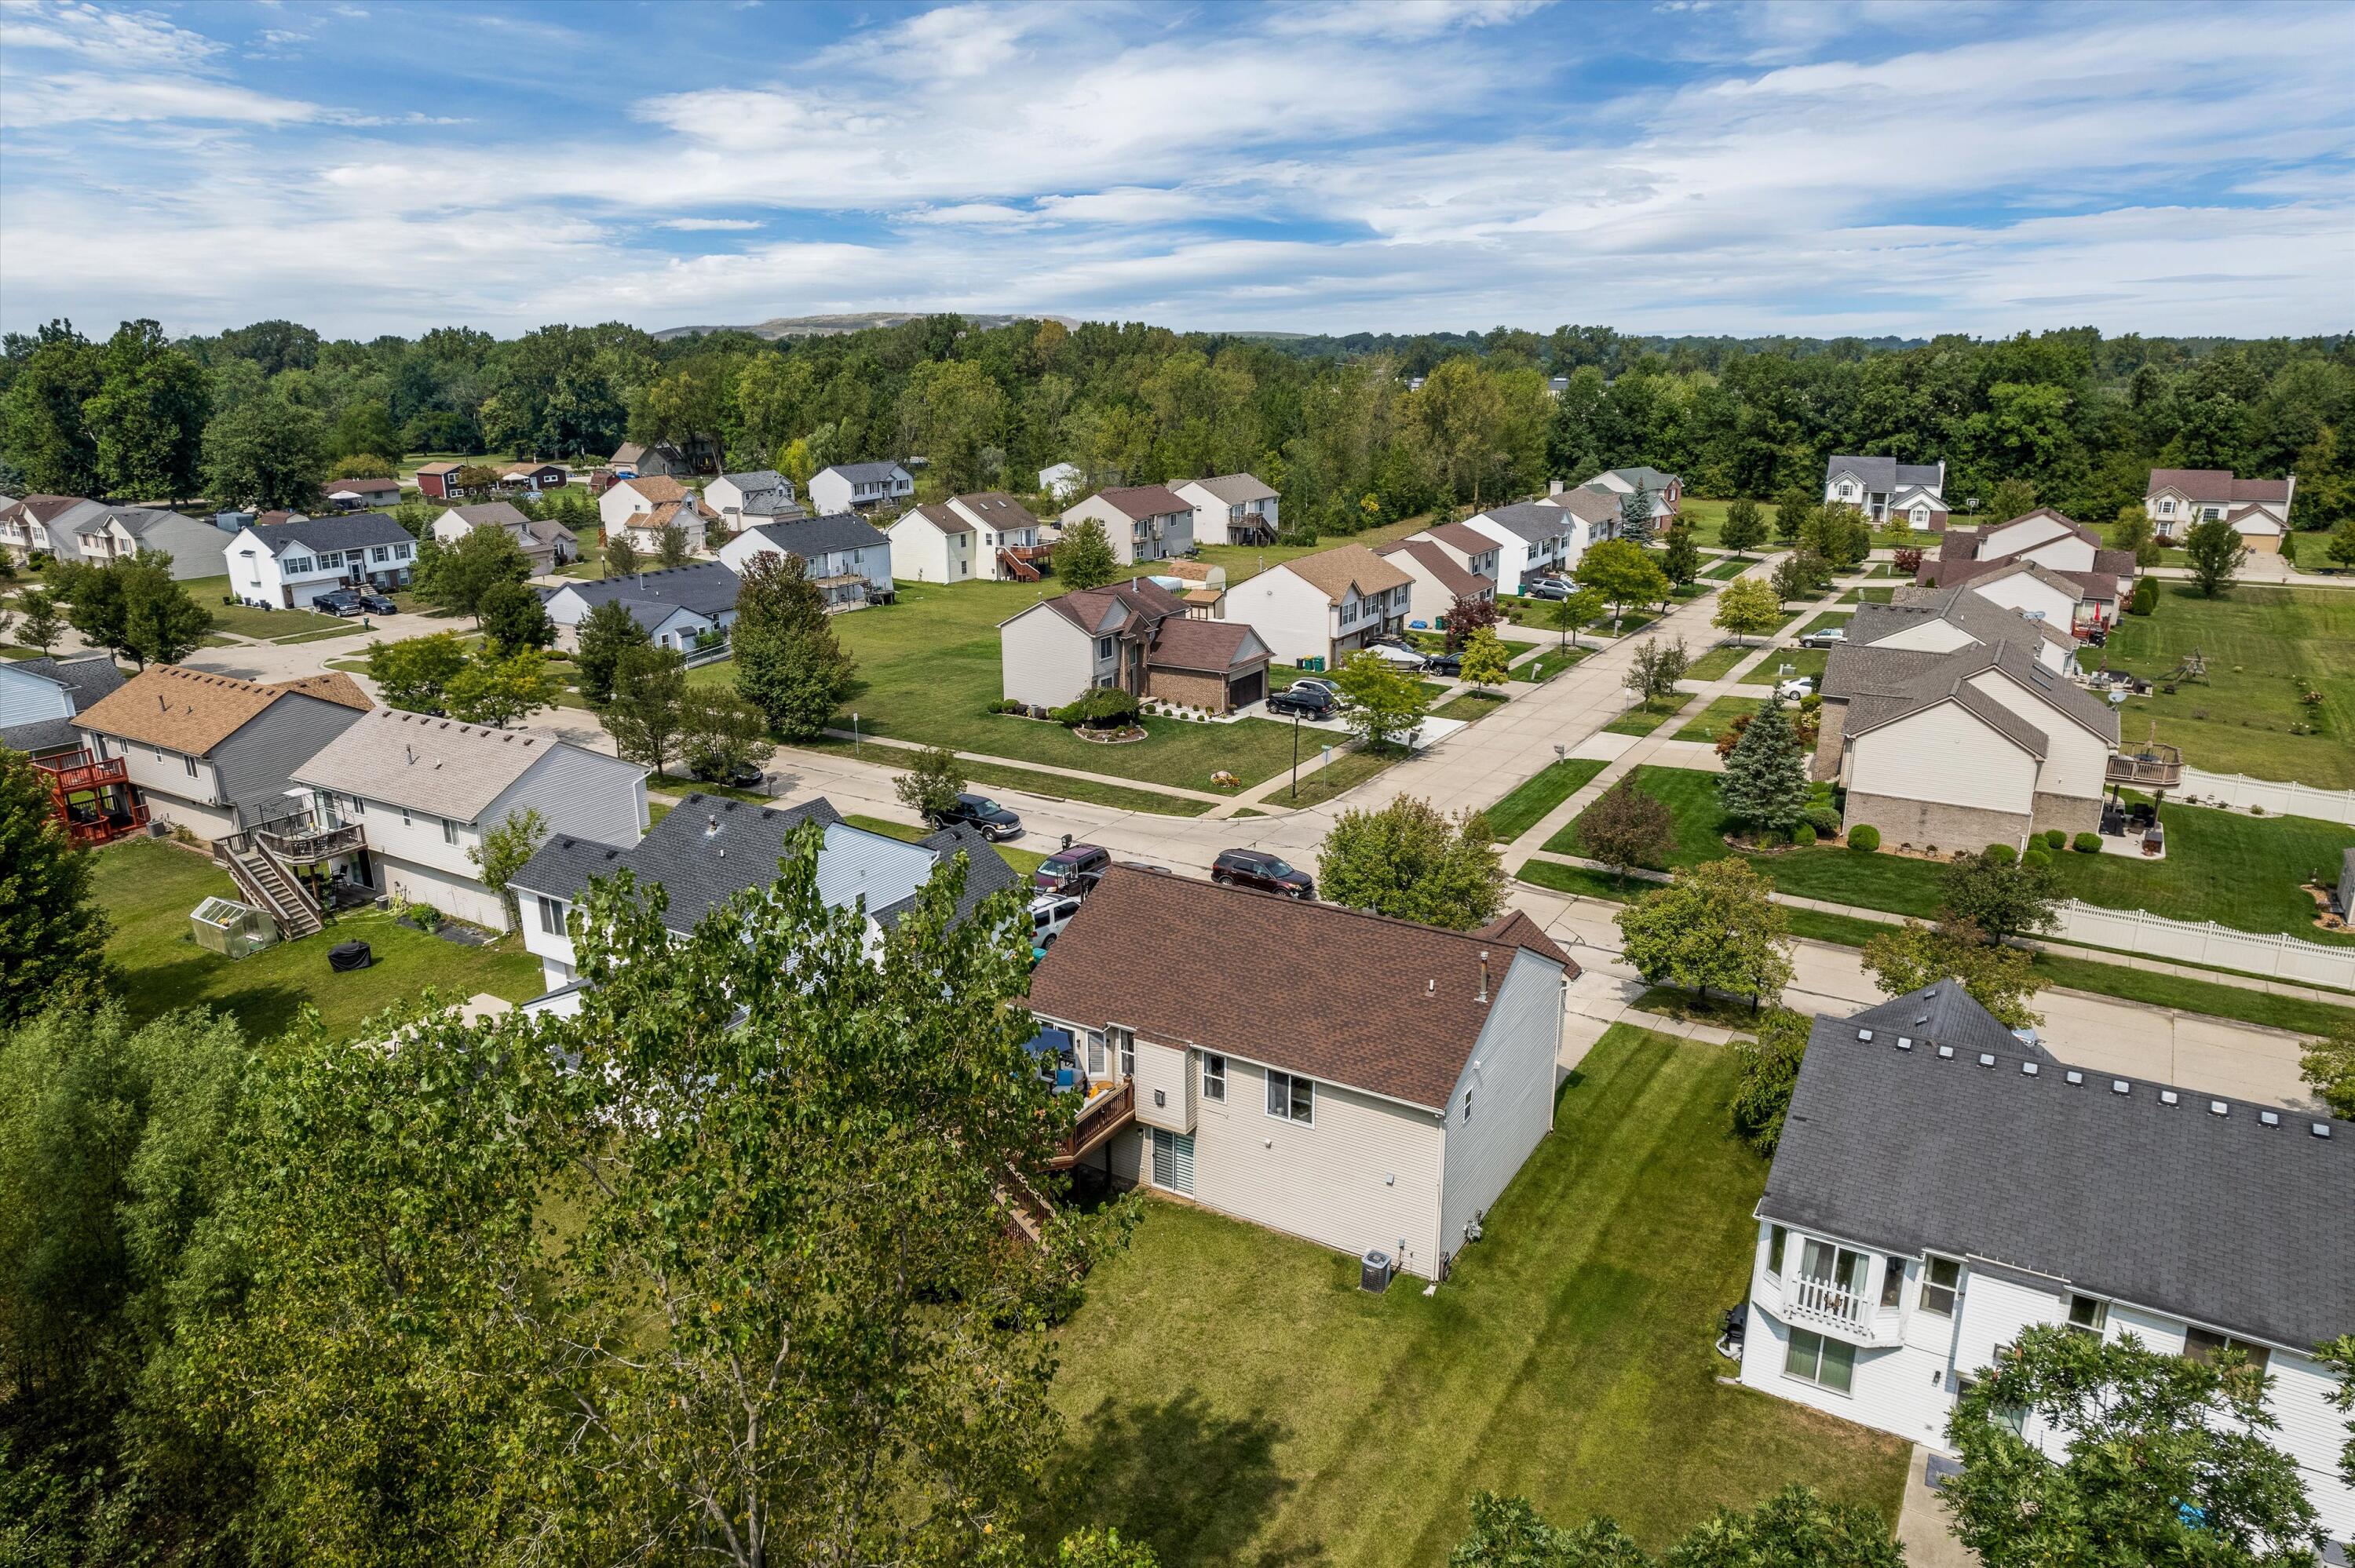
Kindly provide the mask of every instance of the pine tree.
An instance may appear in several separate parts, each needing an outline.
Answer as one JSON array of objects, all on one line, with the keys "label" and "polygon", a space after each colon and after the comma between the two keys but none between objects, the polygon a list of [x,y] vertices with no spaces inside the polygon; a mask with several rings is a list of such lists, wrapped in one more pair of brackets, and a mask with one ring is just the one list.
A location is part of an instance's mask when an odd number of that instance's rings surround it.
[{"label": "pine tree", "polygon": [[1720,789],[1721,803],[1728,815],[1763,835],[1786,835],[1802,822],[1810,797],[1803,754],[1780,695],[1769,695],[1744,730],[1741,740],[1728,757]]}]

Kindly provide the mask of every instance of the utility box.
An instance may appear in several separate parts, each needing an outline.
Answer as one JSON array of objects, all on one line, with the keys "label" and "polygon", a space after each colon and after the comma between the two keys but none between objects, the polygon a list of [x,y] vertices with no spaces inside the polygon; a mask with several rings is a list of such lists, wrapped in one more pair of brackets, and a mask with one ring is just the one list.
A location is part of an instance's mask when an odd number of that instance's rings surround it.
[{"label": "utility box", "polygon": [[1361,1289],[1371,1293],[1380,1294],[1385,1292],[1395,1270],[1395,1266],[1389,1254],[1380,1250],[1370,1250],[1364,1254],[1361,1262]]},{"label": "utility box", "polygon": [[205,899],[191,914],[192,937],[199,947],[236,959],[276,942],[278,935],[274,923],[259,910],[236,901],[217,896]]}]

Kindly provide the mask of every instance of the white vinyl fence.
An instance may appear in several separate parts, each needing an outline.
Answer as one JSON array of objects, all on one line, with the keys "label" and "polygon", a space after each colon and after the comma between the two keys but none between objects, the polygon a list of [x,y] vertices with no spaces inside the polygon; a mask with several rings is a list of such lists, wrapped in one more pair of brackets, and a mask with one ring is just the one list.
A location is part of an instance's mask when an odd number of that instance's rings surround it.
[{"label": "white vinyl fence", "polygon": [[2233,969],[2256,976],[2355,991],[2355,946],[2329,947],[2286,935],[2245,932],[2209,922],[2192,923],[2169,919],[2143,911],[2109,909],[2070,899],[2057,908],[2061,923],[2054,935],[2067,940],[2156,958]]},{"label": "white vinyl fence", "polygon": [[2179,800],[2190,804],[2218,804],[2235,809],[2259,808],[2270,815],[2291,815],[2328,821],[2355,824],[2355,790],[2330,790],[2294,782],[2275,782],[2239,775],[2226,776],[2187,767],[2182,769]]}]

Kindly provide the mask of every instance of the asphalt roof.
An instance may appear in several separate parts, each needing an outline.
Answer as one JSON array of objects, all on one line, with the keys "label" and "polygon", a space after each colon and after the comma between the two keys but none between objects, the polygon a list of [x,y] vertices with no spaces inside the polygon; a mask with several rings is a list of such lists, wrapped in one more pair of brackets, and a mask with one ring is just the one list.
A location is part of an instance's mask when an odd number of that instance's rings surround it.
[{"label": "asphalt roof", "polygon": [[299,546],[314,553],[346,551],[382,545],[411,543],[413,537],[399,522],[387,514],[366,511],[333,514],[276,524],[249,525],[249,530],[266,545],[273,557],[283,555],[290,546]]},{"label": "asphalt roof", "polygon": [[1574,525],[1565,508],[1531,503],[1516,503],[1489,508],[1475,515],[1497,524],[1532,544],[1569,535],[1574,531]]},{"label": "asphalt roof", "polygon": [[1405,556],[1419,565],[1441,588],[1458,597],[1476,597],[1495,586],[1492,580],[1467,571],[1433,541],[1406,539],[1375,548],[1375,554],[1396,564],[1397,557]]},{"label": "asphalt roof", "polygon": [[638,766],[517,730],[496,729],[416,713],[379,707],[343,732],[334,742],[292,770],[293,782],[428,811],[465,823],[478,821],[486,809],[544,758],[568,748],[606,768],[644,772]]},{"label": "asphalt roof", "polygon": [[2155,495],[2163,488],[2173,487],[2195,501],[2223,503],[2281,503],[2290,498],[2289,480],[2242,479],[2229,470],[2152,469],[2147,488],[2147,495]]},{"label": "asphalt roof", "polygon": [[2071,1066],[2018,1041],[1949,980],[1844,1019],[1817,1018],[1758,1215],[1772,1222],[1907,1256],[1929,1251],[2031,1271],[2088,1294],[2140,1305],[2235,1334],[2297,1350],[2355,1330],[2355,1123]]},{"label": "asphalt roof", "polygon": [[900,465],[892,461],[877,461],[831,465],[826,471],[838,475],[855,483],[888,481],[895,471],[900,470]]},{"label": "asphalt roof", "polygon": [[734,608],[742,581],[732,569],[719,562],[700,562],[683,567],[639,573],[622,577],[576,581],[542,591],[546,599],[570,593],[590,609],[612,599],[634,606],[666,605],[686,609],[709,619]]},{"label": "asphalt roof", "polygon": [[1944,475],[1942,464],[1905,464],[1890,456],[1851,455],[1834,455],[1828,460],[1826,473],[1827,481],[1843,470],[1855,473],[1870,492],[1891,493],[1903,486],[1942,487]]},{"label": "asphalt roof", "polygon": [[1107,488],[1099,492],[1096,497],[1122,515],[1133,520],[1142,520],[1152,516],[1181,514],[1191,514],[1194,508],[1165,485]]},{"label": "asphalt roof", "polygon": [[1186,482],[1199,486],[1220,501],[1232,504],[1278,497],[1278,492],[1250,473],[1237,473],[1197,479]]},{"label": "asphalt roof", "polygon": [[829,553],[888,547],[888,538],[859,515],[847,513],[824,514],[791,521],[773,521],[749,526],[744,532],[753,534],[783,551],[810,560]]},{"label": "asphalt roof", "polygon": [[1591,524],[1613,524],[1621,516],[1620,497],[1617,493],[1587,485],[1566,490],[1550,498],[1543,503],[1553,509],[1565,512]]}]

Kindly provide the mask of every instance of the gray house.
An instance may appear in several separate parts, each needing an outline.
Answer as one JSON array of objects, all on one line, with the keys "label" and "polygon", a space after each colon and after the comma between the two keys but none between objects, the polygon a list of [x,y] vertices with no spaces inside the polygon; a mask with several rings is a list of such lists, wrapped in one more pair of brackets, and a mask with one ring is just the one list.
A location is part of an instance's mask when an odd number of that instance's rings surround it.
[{"label": "gray house", "polygon": [[712,631],[725,632],[735,622],[740,579],[735,572],[719,562],[703,562],[679,567],[637,573],[628,577],[571,583],[544,592],[544,602],[551,620],[567,632],[574,632],[593,609],[605,602],[620,602],[648,632],[656,646],[686,650]]},{"label": "gray house", "polygon": [[846,513],[793,521],[782,520],[756,523],[722,546],[719,553],[721,563],[741,575],[762,556],[799,557],[830,609],[853,609],[892,597],[892,560],[890,540],[858,515]]},{"label": "gray house", "polygon": [[170,575],[176,581],[217,577],[226,573],[224,556],[229,537],[214,524],[163,509],[88,503],[58,521],[73,528],[81,560],[97,566],[146,553],[168,554],[172,559]]},{"label": "gray house", "polygon": [[808,501],[821,514],[882,508],[895,510],[913,497],[913,477],[898,462],[883,461],[834,465],[811,477]]},{"label": "gray house", "polygon": [[0,662],[0,747],[27,754],[37,760],[77,750],[83,744],[73,721],[77,715],[119,688],[124,679],[110,654],[100,651],[69,658],[43,658]]}]

